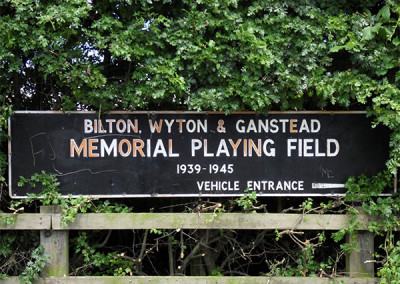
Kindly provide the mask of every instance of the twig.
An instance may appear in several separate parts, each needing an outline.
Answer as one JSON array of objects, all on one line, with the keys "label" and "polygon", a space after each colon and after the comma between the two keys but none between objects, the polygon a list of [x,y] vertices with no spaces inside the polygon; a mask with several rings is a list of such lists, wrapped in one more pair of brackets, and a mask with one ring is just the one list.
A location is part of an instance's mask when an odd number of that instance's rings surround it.
[{"label": "twig", "polygon": [[149,231],[149,229],[146,229],[145,231],[144,238],[143,238],[141,250],[137,261],[138,262],[136,266],[136,271],[139,275],[141,272],[142,268],[142,264],[143,258],[145,254],[146,244]]},{"label": "twig", "polygon": [[186,268],[188,263],[194,258],[201,256],[202,255],[196,255],[200,248],[201,244],[201,242],[199,242],[192,250],[188,256],[183,260],[181,265],[178,268],[179,272],[183,273],[184,272]]},{"label": "twig", "polygon": [[169,272],[170,276],[173,276],[174,274],[174,261],[173,254],[172,243],[170,238],[168,238],[168,256],[169,268]]},{"label": "twig", "polygon": [[107,235],[103,242],[99,244],[95,244],[91,247],[95,249],[97,248],[101,248],[105,246],[109,239],[111,235],[112,231],[110,230],[109,230]]},{"label": "twig", "polygon": [[244,211],[245,213],[258,210],[264,210],[264,214],[265,213],[267,212],[266,208],[266,204],[263,204],[259,206],[252,206],[248,208],[244,209]]}]

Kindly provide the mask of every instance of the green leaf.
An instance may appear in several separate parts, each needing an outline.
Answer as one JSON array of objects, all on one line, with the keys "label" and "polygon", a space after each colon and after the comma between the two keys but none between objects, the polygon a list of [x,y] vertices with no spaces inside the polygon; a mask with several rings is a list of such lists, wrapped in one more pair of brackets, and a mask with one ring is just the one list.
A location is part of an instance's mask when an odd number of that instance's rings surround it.
[{"label": "green leaf", "polygon": [[368,27],[364,28],[362,32],[363,36],[362,35],[362,40],[370,40],[374,38],[375,36],[375,32],[373,32],[373,27]]},{"label": "green leaf", "polygon": [[345,48],[346,46],[344,45],[340,45],[342,46],[335,46],[330,48],[330,52],[334,53],[340,51],[340,50]]},{"label": "green leaf", "polygon": [[377,69],[376,72],[377,75],[382,76],[386,74],[388,70],[386,69]]},{"label": "green leaf", "polygon": [[384,21],[388,21],[390,18],[390,10],[389,6],[386,5],[378,12],[377,17],[378,20],[382,19]]},{"label": "green leaf", "polygon": [[392,41],[392,43],[396,46],[398,46],[400,44],[400,40],[399,37],[395,37]]},{"label": "green leaf", "polygon": [[378,32],[380,37],[383,39],[388,40],[391,35],[392,31],[392,30],[387,27],[381,27]]}]

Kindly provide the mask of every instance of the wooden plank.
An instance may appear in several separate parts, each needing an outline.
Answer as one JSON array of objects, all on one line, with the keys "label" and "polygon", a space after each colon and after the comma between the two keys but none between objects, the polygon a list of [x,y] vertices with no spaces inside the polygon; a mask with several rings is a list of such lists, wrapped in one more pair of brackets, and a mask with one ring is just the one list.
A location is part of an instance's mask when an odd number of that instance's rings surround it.
[{"label": "wooden plank", "polygon": [[[16,214],[2,213],[0,216],[0,230],[48,230],[51,228],[52,214],[44,214],[26,213]],[[5,225],[5,218],[11,218],[14,223],[10,225]]]},{"label": "wooden plank", "polygon": [[[128,213],[124,214],[102,213],[98,214],[90,213],[88,214],[78,214],[75,222],[69,224],[67,228],[61,226],[61,215],[53,215],[52,225],[54,230],[98,230],[148,229],[154,228],[161,229],[175,229],[179,228],[186,229],[273,229],[284,230],[288,229],[305,230],[338,230],[347,226],[349,218],[347,215],[335,215],[331,214],[321,215],[283,214],[275,213],[259,213],[255,214],[235,213],[212,214],[208,213],[199,214],[193,213]],[[373,218],[365,215],[359,215],[360,225],[359,230],[366,230],[368,222],[373,220]]]},{"label": "wooden plank", "polygon": [[[112,284],[116,283],[123,284],[145,284],[149,283],[156,284],[184,284],[188,283],[195,284],[246,284],[250,283],[259,284],[301,284],[305,283],[310,284],[328,284],[332,283],[355,284],[375,284],[379,282],[379,278],[351,278],[339,277],[334,279],[313,277],[263,277],[259,276],[255,277],[230,277],[226,276],[222,277],[201,276],[197,277],[193,276],[189,277],[179,276],[149,276],[127,277],[100,276],[96,277],[59,277],[41,278],[33,283],[38,284],[50,284],[54,283],[63,284]],[[18,277],[11,277],[5,280],[0,280],[0,284],[20,284]]]},{"label": "wooden plank", "polygon": [[[46,266],[41,273],[42,277],[56,276],[61,277],[69,275],[69,232],[65,230],[64,231],[60,230],[56,231],[52,230],[46,230],[44,231],[40,231],[40,243],[44,248],[44,252],[49,255],[50,259],[49,263]],[[40,209],[41,213],[59,213],[63,210],[58,206],[41,206]]]},{"label": "wooden plank", "polygon": [[[129,213],[125,214],[111,213],[107,214],[103,213],[99,214],[78,214],[77,219],[74,223],[70,223],[66,228],[61,226],[61,214],[33,214],[29,213],[15,214],[9,214],[3,213],[0,217],[15,218],[15,224],[9,225],[5,225],[0,222],[0,230],[47,230],[51,229],[56,230],[113,229],[149,229],[153,228],[166,229],[174,229],[178,228],[189,229],[277,229],[282,230],[286,229],[307,230],[337,230],[346,226],[350,217],[346,215],[335,215],[331,214],[319,215],[287,214],[273,213],[259,213],[255,214],[233,213],[214,214],[208,213],[199,214],[191,213]],[[377,219],[373,217],[365,215],[359,215],[360,226],[359,230],[367,230],[366,224]]]}]

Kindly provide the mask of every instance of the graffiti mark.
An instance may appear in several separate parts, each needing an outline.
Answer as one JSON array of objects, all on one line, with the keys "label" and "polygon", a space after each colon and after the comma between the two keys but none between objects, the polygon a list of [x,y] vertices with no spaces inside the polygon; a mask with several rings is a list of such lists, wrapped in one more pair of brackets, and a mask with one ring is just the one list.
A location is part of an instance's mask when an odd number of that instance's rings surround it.
[{"label": "graffiti mark", "polygon": [[334,174],[333,171],[327,168],[323,168],[321,165],[319,168],[321,174],[321,178],[325,178],[324,177],[329,179],[334,178]]},{"label": "graffiti mark", "polygon": [[115,172],[118,170],[109,170],[95,171],[97,172],[90,170],[92,169],[87,168],[69,172],[64,172],[66,173],[61,172],[56,168],[54,164],[53,163],[53,168],[55,172],[56,172],[58,176],[65,176],[75,174],[86,171],[93,175],[100,174],[108,172]]},{"label": "graffiti mark", "polygon": [[[50,142],[48,141],[46,132],[42,132],[34,135],[29,138],[30,143],[31,147],[31,152],[33,161],[33,165],[35,168],[36,164],[36,158],[35,156],[43,152],[48,152],[45,145],[48,145],[50,149],[51,154],[47,157],[51,160],[55,160],[56,158],[56,154],[54,149]],[[36,145],[41,145],[37,148]]]}]

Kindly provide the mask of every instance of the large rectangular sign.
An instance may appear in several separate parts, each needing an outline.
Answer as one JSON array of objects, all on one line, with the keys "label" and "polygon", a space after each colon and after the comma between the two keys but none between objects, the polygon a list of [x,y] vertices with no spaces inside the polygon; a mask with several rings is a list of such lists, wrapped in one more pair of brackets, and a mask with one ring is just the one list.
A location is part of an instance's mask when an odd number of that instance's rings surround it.
[{"label": "large rectangular sign", "polygon": [[34,173],[44,170],[57,175],[60,181],[60,192],[66,195],[87,195],[103,197],[198,196],[237,196],[243,194],[246,189],[265,196],[311,196],[344,194],[344,184],[349,176],[372,175],[385,168],[385,162],[388,156],[388,130],[381,128],[373,129],[364,112],[287,112],[271,113],[266,116],[253,113],[236,113],[229,115],[221,113],[173,112],[116,112],[99,117],[94,112],[74,112],[64,114],[60,112],[14,112],[10,120],[10,195],[14,198],[24,197],[34,189],[17,186],[20,176],[29,177]]}]

